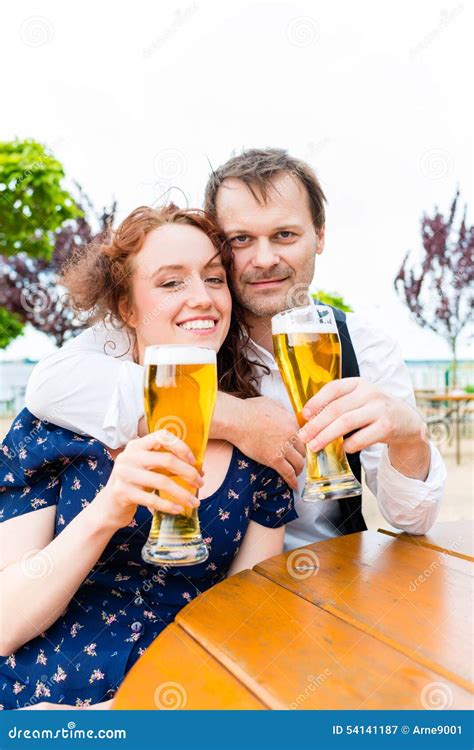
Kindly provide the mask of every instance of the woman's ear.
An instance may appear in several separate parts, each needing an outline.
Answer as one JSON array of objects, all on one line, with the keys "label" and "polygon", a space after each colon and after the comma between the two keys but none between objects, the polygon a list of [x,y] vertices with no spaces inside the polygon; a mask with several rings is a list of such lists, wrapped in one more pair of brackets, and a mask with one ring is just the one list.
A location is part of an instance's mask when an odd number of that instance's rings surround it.
[{"label": "woman's ear", "polygon": [[324,225],[319,229],[317,230],[316,235],[316,254],[320,254],[323,252],[325,244],[325,227]]},{"label": "woman's ear", "polygon": [[123,297],[118,301],[118,308],[119,314],[122,320],[125,324],[131,328],[136,328],[136,315],[133,306],[132,302]]}]

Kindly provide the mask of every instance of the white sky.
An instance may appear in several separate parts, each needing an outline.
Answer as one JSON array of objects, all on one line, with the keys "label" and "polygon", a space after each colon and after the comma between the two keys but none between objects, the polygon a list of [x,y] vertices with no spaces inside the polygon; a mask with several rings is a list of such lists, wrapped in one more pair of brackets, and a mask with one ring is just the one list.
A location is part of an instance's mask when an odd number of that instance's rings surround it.
[{"label": "white sky", "polygon": [[[170,182],[181,187],[190,205],[200,205],[209,161],[216,166],[242,147],[281,146],[314,165],[329,199],[326,250],[317,265],[315,286],[340,292],[355,309],[373,316],[373,321],[399,333],[405,358],[449,358],[449,350],[440,338],[413,325],[391,286],[406,250],[419,247],[419,221],[423,210],[431,210],[436,203],[446,212],[458,183],[472,210],[472,108],[472,4],[467,0],[398,0],[389,4],[373,0],[309,2],[215,2],[207,0],[111,2],[83,0],[78,4],[39,0],[2,4],[0,15],[0,46],[3,72],[0,140],[33,137],[51,146],[69,176],[79,181],[98,208],[117,197],[120,219],[139,204],[153,202]],[[11,345],[6,357],[41,356],[53,347],[41,334],[29,334]],[[467,346],[461,347],[460,356],[468,356]]]}]

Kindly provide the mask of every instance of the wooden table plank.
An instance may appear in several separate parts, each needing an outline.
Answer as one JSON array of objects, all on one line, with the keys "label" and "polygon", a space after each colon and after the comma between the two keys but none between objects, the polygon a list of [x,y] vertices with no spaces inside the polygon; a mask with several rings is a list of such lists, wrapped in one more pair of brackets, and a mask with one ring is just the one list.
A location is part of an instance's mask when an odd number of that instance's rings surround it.
[{"label": "wooden table plank", "polygon": [[467,561],[413,544],[401,544],[398,539],[371,530],[317,543],[270,559],[255,568],[257,572],[328,612],[332,613],[389,645],[422,665],[467,689],[472,689],[472,573],[474,566]]},{"label": "wooden table plank", "polygon": [[[432,684],[440,681],[439,674],[424,667],[375,638],[252,571],[243,571],[208,590],[184,608],[177,616],[177,622],[207,651],[264,703],[273,709],[423,709],[423,696]],[[453,708],[466,709],[472,707],[471,696],[463,688],[445,679],[443,683]]]},{"label": "wooden table plank", "polygon": [[116,694],[112,709],[195,709],[199,710],[212,709],[266,709],[265,705],[260,701],[217,661],[197,643],[175,624],[171,624],[160,635],[132,668]]},{"label": "wooden table plank", "polygon": [[443,551],[451,555],[474,562],[474,521],[462,520],[463,521],[445,522],[435,524],[426,535],[412,535],[406,532],[401,532],[394,529],[379,528],[378,532],[386,534],[397,538],[402,541],[405,541],[439,551]]}]

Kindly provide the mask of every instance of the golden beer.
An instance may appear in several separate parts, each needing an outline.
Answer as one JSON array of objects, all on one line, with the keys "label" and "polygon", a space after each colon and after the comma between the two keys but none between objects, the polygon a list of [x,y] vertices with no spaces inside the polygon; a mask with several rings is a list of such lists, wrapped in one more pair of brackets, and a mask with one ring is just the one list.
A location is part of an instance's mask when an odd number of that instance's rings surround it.
[{"label": "golden beer", "polygon": [[[272,318],[272,328],[275,357],[300,427],[307,423],[301,413],[308,400],[317,393],[325,384],[341,377],[341,346],[335,320],[331,308],[323,306],[310,305],[281,313]],[[352,473],[343,446],[343,438],[340,437],[330,443],[322,450],[315,453],[306,447],[307,464],[306,468],[307,476],[302,499],[310,502],[327,499],[335,499],[354,496],[361,494],[361,486]]]},{"label": "golden beer", "polygon": [[[174,439],[178,438],[184,441],[192,451],[196,460],[195,467],[201,471],[217,392],[217,380],[216,357],[214,350],[202,347],[172,346],[152,346],[146,348],[145,357],[144,396],[145,412],[149,431],[166,430],[171,434],[169,441],[160,450],[168,450]],[[155,512],[148,540],[142,550],[142,557],[146,562],[161,565],[193,565],[208,559],[208,551],[201,534],[197,509],[183,508],[183,512],[177,515]],[[197,490],[182,479],[168,472],[164,472],[176,483],[197,495]],[[179,505],[179,501],[161,489],[158,494],[163,498]]]}]

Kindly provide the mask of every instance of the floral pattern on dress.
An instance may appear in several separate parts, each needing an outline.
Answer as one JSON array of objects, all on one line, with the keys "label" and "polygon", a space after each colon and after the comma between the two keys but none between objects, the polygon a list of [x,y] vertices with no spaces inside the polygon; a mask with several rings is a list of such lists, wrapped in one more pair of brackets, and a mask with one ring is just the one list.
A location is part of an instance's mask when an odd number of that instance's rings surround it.
[{"label": "floral pattern on dress", "polygon": [[[224,579],[241,545],[250,521],[269,527],[278,527],[296,518],[292,491],[273,470],[257,463],[234,448],[226,477],[220,488],[200,504],[199,513],[202,535],[209,549],[209,559],[195,566],[167,567],[149,565],[142,560],[141,551],[150,531],[151,517],[147,508],[139,507],[131,523],[114,534],[99,559],[56,622],[45,631],[7,657],[0,657],[0,705],[7,709],[15,709],[44,700],[84,707],[112,698],[128,670],[183,607],[201,593]],[[55,506],[55,536],[59,535],[106,484],[114,464],[106,448],[96,440],[41,421],[25,409],[17,417],[0,450],[0,521]]]}]

